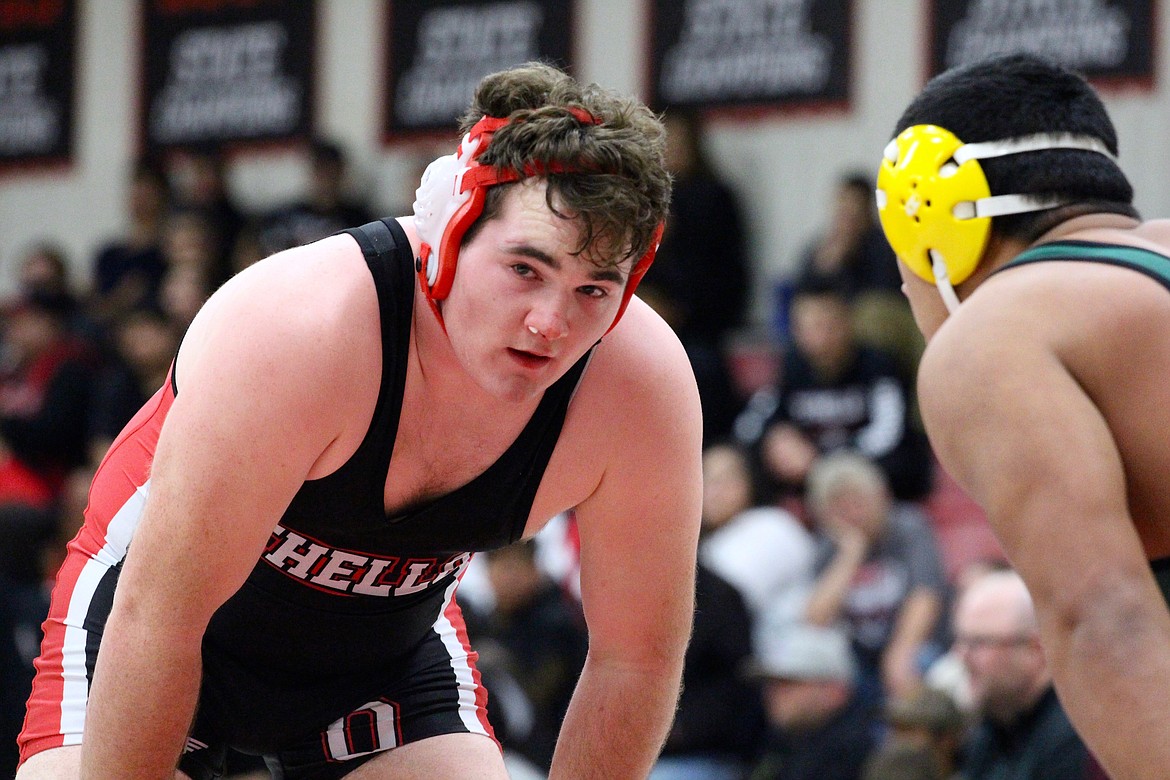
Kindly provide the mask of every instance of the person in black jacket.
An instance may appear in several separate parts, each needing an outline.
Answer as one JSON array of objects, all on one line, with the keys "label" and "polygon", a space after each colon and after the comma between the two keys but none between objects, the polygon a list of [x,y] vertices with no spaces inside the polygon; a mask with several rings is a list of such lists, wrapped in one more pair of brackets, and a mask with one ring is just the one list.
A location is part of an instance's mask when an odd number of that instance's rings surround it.
[{"label": "person in black jacket", "polygon": [[673,110],[663,118],[667,133],[666,165],[674,177],[670,215],[654,266],[648,271],[639,289],[642,296],[675,329],[687,352],[696,375],[703,403],[705,443],[726,436],[742,404],[732,384],[724,345],[729,334],[744,323],[751,283],[743,219],[737,194],[713,167],[703,148],[703,126],[695,113]]},{"label": "person in black jacket", "polygon": [[755,443],[764,474],[779,495],[801,495],[808,471],[817,456],[841,450],[855,450],[874,460],[886,475],[896,499],[916,500],[928,493],[932,483],[932,459],[923,434],[916,426],[912,412],[912,395],[903,371],[888,353],[860,344],[853,331],[850,306],[842,289],[830,280],[813,280],[795,293],[792,305],[792,341],[784,355],[778,384],[759,391],[737,423],[737,436]]},{"label": "person in black jacket", "polygon": [[765,725],[757,681],[747,679],[743,673],[752,656],[752,621],[744,599],[736,588],[700,562],[697,569],[696,608],[693,636],[686,655],[683,677],[683,689],[676,717],[659,762],[650,775],[650,780],[682,780],[701,777],[705,780],[737,780],[743,776],[762,739]]},{"label": "person in black jacket", "polygon": [[983,575],[963,591],[956,605],[954,623],[956,644],[969,677],[972,696],[981,721],[967,747],[961,770],[967,780],[1081,780],[1091,776],[1093,764],[1083,743],[1071,725],[1053,689],[1051,673],[1042,648],[1032,600],[1022,579],[1014,571],[997,571]]}]

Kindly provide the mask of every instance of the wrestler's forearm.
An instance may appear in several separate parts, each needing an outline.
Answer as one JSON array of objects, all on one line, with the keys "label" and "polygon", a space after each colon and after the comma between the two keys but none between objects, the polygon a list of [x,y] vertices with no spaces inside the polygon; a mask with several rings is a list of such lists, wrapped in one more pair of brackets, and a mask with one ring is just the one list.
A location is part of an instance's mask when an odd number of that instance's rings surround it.
[{"label": "wrestler's forearm", "polygon": [[1058,693],[1078,732],[1114,780],[1153,780],[1164,777],[1170,763],[1170,740],[1166,739],[1166,725],[1170,720],[1170,701],[1165,694],[1170,688],[1170,623],[1163,606],[1152,599],[1126,601],[1123,586],[1110,596],[1101,596],[1069,620],[1044,620],[1045,642]]},{"label": "wrestler's forearm", "polygon": [[642,665],[587,661],[562,727],[548,780],[641,780],[647,776],[659,753],[671,726],[678,698],[682,664],[680,659],[676,662]]},{"label": "wrestler's forearm", "polygon": [[116,605],[106,628],[96,667],[84,727],[81,780],[115,779],[171,780],[183,749],[197,701],[201,667],[201,642],[196,632],[176,633]]}]

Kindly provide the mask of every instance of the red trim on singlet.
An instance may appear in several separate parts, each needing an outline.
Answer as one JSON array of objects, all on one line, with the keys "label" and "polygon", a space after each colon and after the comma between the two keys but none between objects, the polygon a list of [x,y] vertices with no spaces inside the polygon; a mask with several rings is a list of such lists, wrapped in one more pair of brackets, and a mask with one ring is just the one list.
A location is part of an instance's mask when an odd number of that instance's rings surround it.
[{"label": "red trim on singlet", "polygon": [[462,612],[455,599],[451,598],[444,612],[444,616],[455,630],[459,642],[466,654],[468,667],[470,668],[475,688],[475,701],[477,718],[489,737],[499,744],[487,716],[487,690],[483,683],[476,662],[478,655],[471,646]]},{"label": "red trim on singlet", "polygon": [[123,429],[98,467],[84,513],[85,524],[67,547],[67,555],[58,573],[51,597],[49,613],[42,627],[44,634],[40,656],[33,662],[36,670],[22,731],[18,739],[21,764],[37,752],[64,745],[65,739],[61,718],[61,708],[64,695],[64,665],[63,652],[67,619],[79,579],[86,564],[104,548],[111,520],[147,480],[162,424],[174,400],[169,374],[167,382],[139,411]]}]

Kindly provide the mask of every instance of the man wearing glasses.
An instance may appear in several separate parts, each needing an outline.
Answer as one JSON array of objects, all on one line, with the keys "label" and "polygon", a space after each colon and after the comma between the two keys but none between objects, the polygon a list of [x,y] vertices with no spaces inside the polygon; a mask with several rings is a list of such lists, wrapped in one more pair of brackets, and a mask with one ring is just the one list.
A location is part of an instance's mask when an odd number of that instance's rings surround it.
[{"label": "man wearing glasses", "polygon": [[1053,689],[1051,674],[1039,640],[1035,611],[1028,591],[1018,574],[1012,571],[994,571],[977,578],[960,596],[953,615],[956,648],[968,674],[972,701],[980,720],[968,745],[961,775],[968,780],[1084,780],[1098,775],[1083,743],[1074,731]]}]

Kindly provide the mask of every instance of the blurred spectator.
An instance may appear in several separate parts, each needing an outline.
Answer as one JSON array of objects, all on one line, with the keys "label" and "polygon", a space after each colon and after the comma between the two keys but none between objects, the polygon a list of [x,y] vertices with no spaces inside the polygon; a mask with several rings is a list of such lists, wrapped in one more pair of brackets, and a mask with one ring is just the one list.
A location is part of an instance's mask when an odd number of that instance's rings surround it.
[{"label": "blurred spectator", "polygon": [[908,372],[913,369],[924,345],[906,298],[900,292],[901,281],[895,257],[878,223],[874,194],[874,181],[866,174],[854,172],[843,175],[838,181],[829,223],[823,233],[807,247],[799,262],[794,286],[798,289],[818,281],[828,281],[840,286],[850,303],[859,340],[866,344],[884,349],[893,355]]},{"label": "blurred spectator", "polygon": [[931,489],[933,461],[925,436],[915,425],[910,410],[912,396],[905,376],[890,355],[860,344],[853,331],[849,304],[841,289],[831,283],[815,282],[796,291],[792,306],[792,341],[784,356],[778,384],[758,392],[736,424],[737,437],[756,445],[767,477],[780,497],[800,494],[812,463],[818,455],[845,449],[856,449],[876,461],[886,474],[895,496],[903,500],[921,499]]},{"label": "blurred spectator", "polygon": [[36,295],[58,300],[63,313],[68,331],[85,341],[96,344],[102,335],[100,330],[85,310],[84,302],[80,299],[70,278],[67,256],[59,245],[49,242],[43,242],[33,246],[22,255],[18,270],[18,296]]},{"label": "blurred spectator", "polygon": [[130,309],[156,301],[165,268],[162,250],[162,230],[169,203],[168,185],[164,171],[152,161],[144,160],[137,163],[132,173],[128,202],[129,223],[124,234],[101,248],[96,255],[93,266],[95,315],[103,323]]},{"label": "blurred spectator", "polygon": [[90,416],[89,442],[91,461],[96,464],[125,425],[163,384],[179,344],[179,336],[173,324],[160,309],[142,308],[127,313],[114,324],[114,343],[117,357],[103,368],[96,378]]},{"label": "blurred spectator", "polygon": [[215,260],[214,266],[209,270],[213,285],[217,287],[232,275],[231,260],[238,237],[245,224],[245,217],[230,197],[226,179],[226,160],[221,150],[213,145],[187,150],[173,166],[171,177],[175,192],[176,205],[182,209],[196,212],[206,220],[213,245],[211,253]]},{"label": "blurred spectator", "polygon": [[[956,704],[946,693],[925,686],[909,696],[888,701],[884,711],[884,719],[889,729],[884,747],[888,753],[898,753],[897,748],[908,746],[925,751],[930,757],[930,764],[937,774],[929,775],[940,780],[962,780],[958,771],[960,755],[968,733],[968,723]],[[891,757],[889,767],[900,761]],[[906,758],[908,763],[916,763],[914,759]]]},{"label": "blurred spectator", "polygon": [[708,442],[727,436],[742,402],[731,380],[725,350],[725,338],[744,322],[751,282],[746,251],[745,228],[736,194],[713,168],[703,148],[703,128],[696,114],[673,110],[664,117],[667,134],[666,163],[674,178],[670,216],[655,262],[639,285],[639,294],[671,324],[686,349],[697,378],[704,414],[704,440]]},{"label": "blurred spectator", "polygon": [[957,602],[954,617],[955,643],[968,670],[972,696],[981,718],[961,766],[965,780],[1076,780],[1093,776],[1095,765],[1069,721],[1053,689],[1050,671],[1041,646],[1032,600],[1021,578],[1012,571],[987,573],[969,585]]},{"label": "blurred spectator", "polygon": [[213,291],[205,268],[196,264],[174,264],[167,267],[160,293],[159,305],[180,333],[184,333],[204,303]]},{"label": "blurred spectator", "polygon": [[948,776],[939,767],[935,756],[928,747],[919,744],[895,741],[882,744],[870,755],[863,769],[860,780],[948,780]]},{"label": "blurred spectator", "polygon": [[754,757],[765,727],[758,687],[744,678],[743,672],[752,655],[752,620],[742,597],[734,587],[700,563],[697,570],[695,623],[692,638],[686,654],[679,707],[660,759],[648,780],[741,780]]},{"label": "blurred spectator", "polygon": [[[68,320],[75,307],[72,297],[50,285],[34,285],[6,308],[0,321],[4,357],[0,366],[0,739],[6,747],[14,743],[33,676],[32,659],[38,651],[41,623],[48,610],[42,565],[45,551],[58,540],[56,505],[71,469],[85,462],[85,431],[92,358],[82,341],[68,331]],[[15,768],[14,758],[0,749],[0,772],[10,776]]]},{"label": "blurred spectator", "polygon": [[265,256],[285,249],[314,241],[349,227],[362,225],[374,218],[365,204],[348,198],[345,191],[348,173],[346,156],[340,144],[318,138],[310,143],[308,150],[310,169],[308,198],[277,210],[262,221],[258,236],[262,252]]},{"label": "blurred spectator", "polygon": [[225,261],[217,256],[217,241],[213,227],[207,217],[198,211],[187,209],[171,210],[164,222],[162,241],[164,261],[168,269],[175,266],[192,266],[201,269],[210,281],[223,282],[222,276]]},{"label": "blurred spectator", "polygon": [[807,605],[806,620],[824,626],[845,622],[860,663],[862,694],[869,702],[880,703],[886,696],[901,697],[912,695],[922,683],[921,676],[934,643],[936,628],[946,593],[946,582],[938,550],[924,514],[915,505],[892,501],[883,472],[865,456],[853,453],[839,453],[819,459],[810,473],[807,500],[818,534],[817,578]]},{"label": "blurred spectator", "polygon": [[798,268],[797,285],[812,279],[827,279],[838,283],[851,300],[866,292],[881,291],[900,294],[901,279],[897,269],[896,258],[878,224],[874,198],[875,184],[866,174],[853,172],[843,175],[838,181],[829,222],[824,231],[804,251]]},{"label": "blurred spectator", "polygon": [[924,681],[926,685],[944,693],[952,700],[967,719],[975,715],[975,707],[970,689],[969,676],[962,658],[961,649],[954,644],[951,632],[953,625],[953,606],[968,586],[989,572],[1010,570],[1010,565],[1001,558],[979,558],[969,562],[958,571],[952,582],[950,611],[952,619],[945,621],[946,637],[942,644],[946,649],[944,653],[930,663],[924,674]]},{"label": "blurred spectator", "polygon": [[760,505],[748,453],[734,443],[718,443],[707,447],[703,454],[703,513],[699,557],[704,564],[738,589],[752,614],[753,625],[759,630],[775,630],[801,616],[813,577],[814,545],[811,534],[788,512],[777,507]]},{"label": "blurred spectator", "polygon": [[35,292],[26,294],[8,306],[1,321],[5,362],[0,368],[0,501],[22,497],[35,499],[31,503],[46,503],[55,500],[70,469],[87,462],[86,437],[88,408],[94,359],[87,344],[69,332],[67,323],[73,304],[72,298],[59,294]]},{"label": "blurred spectator", "polygon": [[[484,614],[469,608],[465,614],[469,635],[482,655],[494,656],[496,666],[516,683],[531,710],[530,716],[522,719],[511,718],[507,729],[497,734],[506,750],[516,751],[546,772],[550,765],[559,729],[585,659],[587,639],[579,606],[542,572],[536,564],[534,543],[528,541],[485,553],[488,577],[494,597],[494,609]],[[521,707],[505,708],[514,714],[521,711]]]},{"label": "blurred spectator", "polygon": [[799,625],[771,637],[771,641],[758,648],[754,671],[763,681],[765,707],[770,726],[764,754],[750,775],[750,780],[858,780],[863,765],[875,744],[875,715],[855,693],[855,661],[846,635],[838,629],[804,625]]}]

